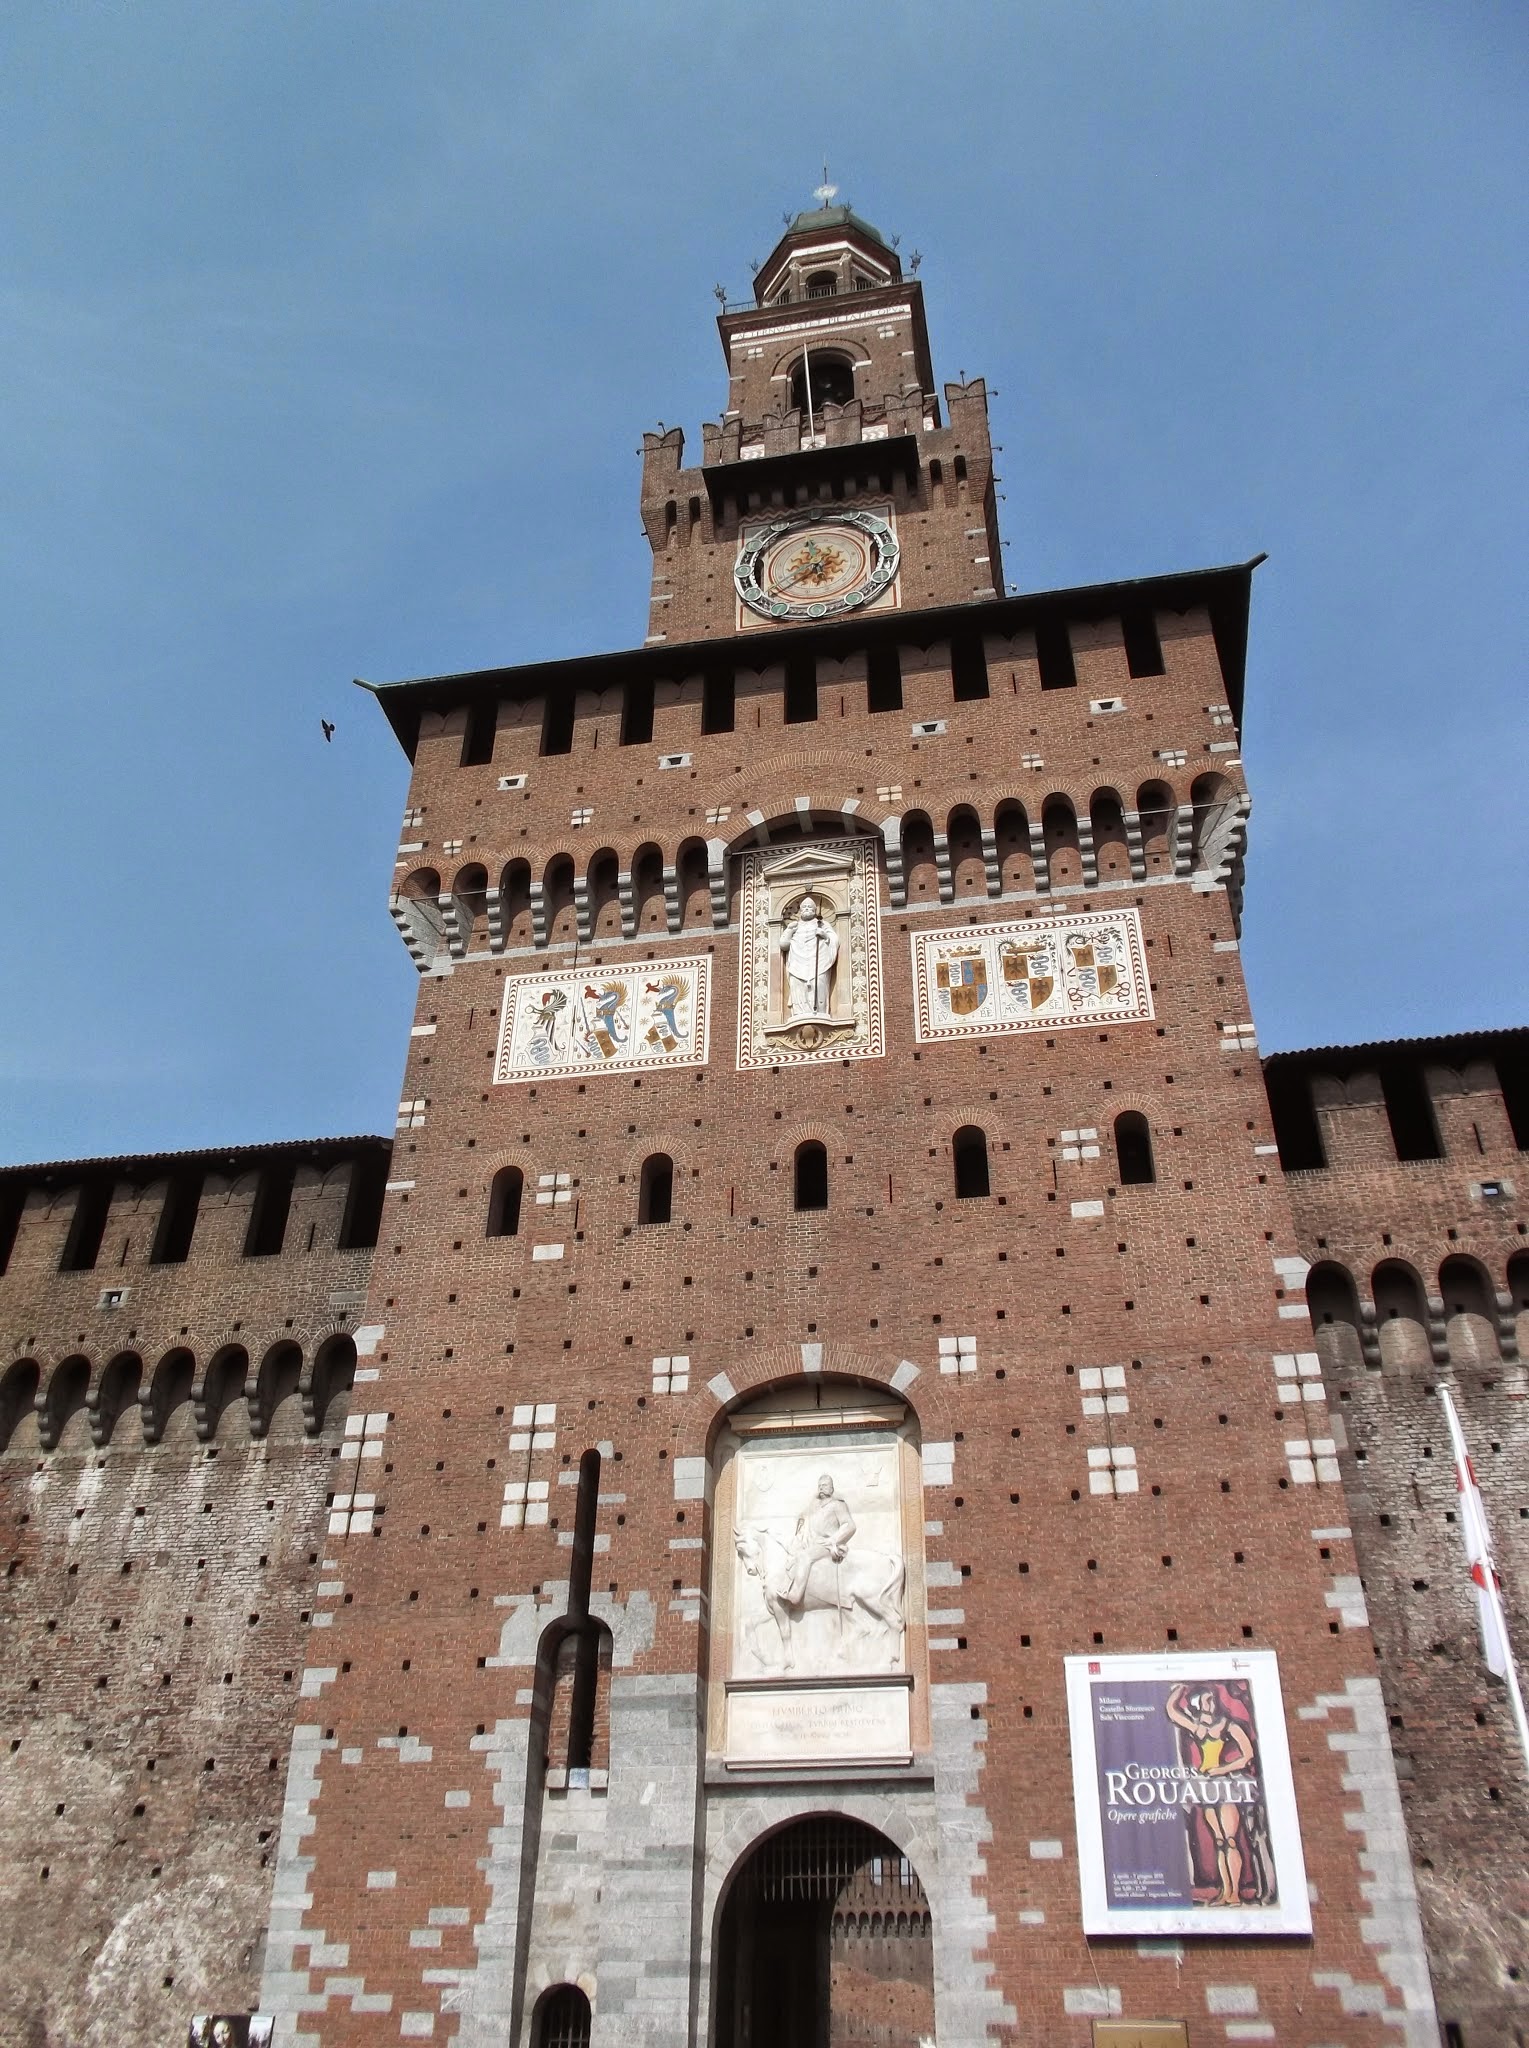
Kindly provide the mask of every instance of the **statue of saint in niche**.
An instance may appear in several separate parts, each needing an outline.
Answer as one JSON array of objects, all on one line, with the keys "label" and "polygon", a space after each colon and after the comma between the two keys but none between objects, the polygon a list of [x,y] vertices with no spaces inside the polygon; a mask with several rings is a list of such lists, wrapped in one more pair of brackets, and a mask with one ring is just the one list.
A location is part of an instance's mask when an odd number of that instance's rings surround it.
[{"label": "statue of saint in niche", "polygon": [[780,941],[786,969],[786,1021],[803,1019],[825,1020],[829,1019],[832,972],[840,952],[840,939],[832,924],[821,916],[816,898],[810,893],[802,898],[795,917],[784,925]]}]

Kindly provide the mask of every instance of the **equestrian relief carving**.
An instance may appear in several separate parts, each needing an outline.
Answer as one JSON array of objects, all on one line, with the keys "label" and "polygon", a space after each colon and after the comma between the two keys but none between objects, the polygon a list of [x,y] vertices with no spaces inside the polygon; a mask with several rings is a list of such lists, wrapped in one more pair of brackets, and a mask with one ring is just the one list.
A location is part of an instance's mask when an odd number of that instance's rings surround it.
[{"label": "equestrian relief carving", "polygon": [[733,1534],[738,1570],[735,1606],[734,1676],[863,1674],[904,1670],[906,1567],[902,1550],[895,1447],[889,1445],[834,1451],[834,1469],[807,1470],[809,1454],[760,1445],[740,1458],[740,1499]]}]

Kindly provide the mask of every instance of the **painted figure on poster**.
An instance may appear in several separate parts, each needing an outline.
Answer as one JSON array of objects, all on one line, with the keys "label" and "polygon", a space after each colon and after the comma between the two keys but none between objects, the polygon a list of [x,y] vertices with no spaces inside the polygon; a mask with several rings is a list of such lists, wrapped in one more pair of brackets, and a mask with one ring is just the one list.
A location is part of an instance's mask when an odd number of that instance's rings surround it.
[{"label": "painted figure on poster", "polygon": [[1163,1709],[1177,1730],[1180,1759],[1195,1778],[1225,1782],[1226,1798],[1205,1797],[1201,1803],[1182,1797],[1196,1902],[1211,1908],[1271,1904],[1277,1896],[1260,1797],[1261,1790],[1251,1706],[1237,1683],[1175,1685]]},{"label": "painted figure on poster", "polygon": [[795,918],[784,926],[780,943],[787,969],[787,1018],[828,1016],[832,970],[840,952],[840,941],[832,925],[821,918],[816,899],[810,894],[803,896]]}]

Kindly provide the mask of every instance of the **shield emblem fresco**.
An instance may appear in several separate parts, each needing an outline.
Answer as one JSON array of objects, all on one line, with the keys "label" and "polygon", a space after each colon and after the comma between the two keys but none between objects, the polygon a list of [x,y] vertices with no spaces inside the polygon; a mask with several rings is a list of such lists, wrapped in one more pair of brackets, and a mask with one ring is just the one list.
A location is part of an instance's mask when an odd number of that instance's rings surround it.
[{"label": "shield emblem fresco", "polygon": [[1050,999],[1056,988],[1056,962],[1052,946],[1026,947],[1006,942],[1000,950],[1004,980],[1012,1001],[1023,1010],[1038,1011]]},{"label": "shield emblem fresco", "polygon": [[957,927],[910,933],[916,992],[916,1034],[921,1041],[1002,1031],[1046,1031],[1098,1021],[1116,1023],[1151,1020],[1153,1009],[1138,908],[1124,906],[1106,911],[1076,910],[1050,921],[1029,916],[981,927]]},{"label": "shield emblem fresco", "polygon": [[1067,934],[1064,943],[1068,958],[1066,985],[1068,1001],[1077,1007],[1107,999],[1116,988],[1119,976],[1115,947],[1108,932],[1092,935],[1074,931]]},{"label": "shield emblem fresco", "polygon": [[936,981],[953,1015],[966,1017],[978,1011],[987,998],[989,988],[986,955],[980,951],[947,953],[937,962]]}]

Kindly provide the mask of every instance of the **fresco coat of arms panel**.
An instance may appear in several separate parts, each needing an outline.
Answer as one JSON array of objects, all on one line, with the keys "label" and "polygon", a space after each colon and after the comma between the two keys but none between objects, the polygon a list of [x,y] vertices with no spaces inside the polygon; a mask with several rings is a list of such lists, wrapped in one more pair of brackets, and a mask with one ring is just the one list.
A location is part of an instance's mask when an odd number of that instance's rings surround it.
[{"label": "fresco coat of arms panel", "polygon": [[618,1070],[627,1072],[707,1063],[709,1032],[710,960],[702,957],[548,973],[514,978],[506,983],[495,1064],[495,1083],[511,1083]]},{"label": "fresco coat of arms panel", "polygon": [[987,1036],[997,1031],[1030,1031],[1151,1020],[1154,1015],[1138,910],[1125,907],[1108,911],[1082,911],[1062,918],[1010,920],[995,924],[920,931],[911,936],[918,1041]]}]

